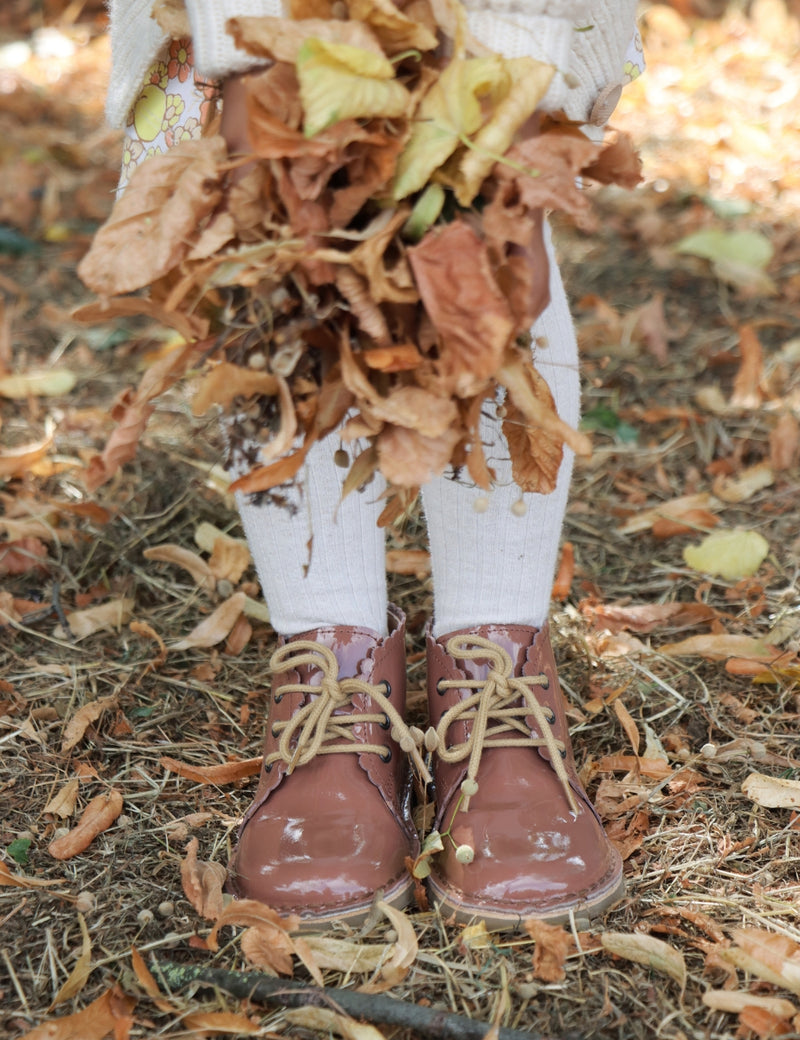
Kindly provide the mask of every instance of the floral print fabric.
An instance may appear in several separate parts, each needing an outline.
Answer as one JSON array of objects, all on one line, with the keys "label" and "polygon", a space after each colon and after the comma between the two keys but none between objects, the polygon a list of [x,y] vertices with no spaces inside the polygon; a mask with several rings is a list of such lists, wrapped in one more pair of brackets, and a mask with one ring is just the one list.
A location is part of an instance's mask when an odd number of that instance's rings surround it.
[{"label": "floral print fabric", "polygon": [[150,156],[163,153],[182,140],[199,138],[216,112],[220,94],[219,85],[202,79],[194,69],[191,39],[179,39],[170,42],[151,65],[141,91],[129,114],[126,124],[119,192],[123,190],[136,166]]}]

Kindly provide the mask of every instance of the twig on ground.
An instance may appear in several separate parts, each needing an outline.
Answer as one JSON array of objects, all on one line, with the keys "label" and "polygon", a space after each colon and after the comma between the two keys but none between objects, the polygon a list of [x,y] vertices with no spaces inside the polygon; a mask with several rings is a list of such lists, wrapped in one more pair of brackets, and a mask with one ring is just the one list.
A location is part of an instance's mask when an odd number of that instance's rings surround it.
[{"label": "twig on ground", "polygon": [[[368,1021],[414,1029],[418,1034],[442,1040],[483,1040],[490,1028],[489,1024],[438,1009],[412,1004],[385,995],[370,995],[346,990],[316,987],[262,975],[237,972],[191,964],[186,965],[153,960],[154,973],[169,990],[179,990],[195,983],[220,989],[240,999],[289,1007],[320,1006],[342,1011],[353,1017]],[[498,1040],[545,1040],[542,1034],[501,1027],[495,1035]]]}]

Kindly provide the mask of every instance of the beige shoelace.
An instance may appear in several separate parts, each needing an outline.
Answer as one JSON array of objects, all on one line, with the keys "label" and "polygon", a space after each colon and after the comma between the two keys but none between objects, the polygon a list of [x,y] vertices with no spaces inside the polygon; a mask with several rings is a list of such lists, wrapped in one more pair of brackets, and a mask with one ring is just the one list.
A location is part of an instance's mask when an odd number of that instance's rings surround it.
[{"label": "beige shoelace", "polygon": [[[306,764],[318,755],[345,753],[375,753],[387,762],[387,745],[360,743],[355,740],[352,727],[358,725],[377,724],[390,729],[390,735],[410,757],[425,782],[430,782],[431,777],[409,728],[385,692],[384,683],[372,684],[356,678],[338,679],[338,662],[332,650],[322,644],[308,640],[296,640],[286,644],[273,654],[269,665],[274,674],[309,667],[317,668],[322,674],[321,684],[286,683],[274,691],[277,698],[289,693],[314,694],[288,721],[274,723],[273,734],[279,738],[278,749],[265,757],[265,764],[268,769],[276,762],[283,761],[287,766],[286,774],[291,774],[296,767]],[[374,713],[334,713],[339,709],[350,705],[354,694],[365,694],[381,711]]]},{"label": "beige shoelace", "polygon": [[[485,748],[510,747],[547,748],[551,764],[559,779],[572,812],[577,815],[579,810],[563,760],[566,745],[555,738],[551,728],[552,718],[548,719],[534,692],[534,686],[546,687],[549,681],[546,675],[514,677],[511,656],[501,647],[485,637],[467,634],[452,637],[445,646],[449,655],[460,660],[485,659],[489,661],[489,670],[485,679],[440,680],[439,689],[475,689],[474,694],[458,702],[443,715],[436,730],[439,756],[445,762],[456,763],[468,758],[467,776],[461,786],[463,797],[459,808],[468,810],[470,797],[477,792],[480,761]],[[447,730],[457,721],[468,723],[468,735],[465,742],[448,747],[446,743]],[[525,720],[527,716],[533,716],[542,738],[533,736]]]}]

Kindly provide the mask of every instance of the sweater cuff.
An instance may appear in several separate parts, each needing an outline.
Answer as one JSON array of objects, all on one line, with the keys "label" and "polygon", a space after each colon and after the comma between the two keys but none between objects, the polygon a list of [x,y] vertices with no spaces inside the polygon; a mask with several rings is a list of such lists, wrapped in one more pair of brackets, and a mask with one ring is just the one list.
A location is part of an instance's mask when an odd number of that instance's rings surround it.
[{"label": "sweater cuff", "polygon": [[232,17],[260,17],[264,16],[283,17],[282,0],[184,0],[192,28],[193,45],[196,67],[202,75],[212,78],[219,78],[231,74],[245,71],[264,62],[247,52],[236,47],[231,36],[226,32],[226,23]]},{"label": "sweater cuff", "polygon": [[110,0],[110,28],[113,70],[106,97],[106,117],[111,127],[120,128],[128,117],[131,105],[141,88],[154,57],[168,39],[158,25],[150,16],[153,0]]},{"label": "sweater cuff", "polygon": [[[636,0],[617,0],[610,4],[603,0],[591,0],[588,20],[584,23],[585,29],[574,34],[570,69],[576,86],[570,93],[565,111],[571,119],[603,125],[614,106],[611,94],[618,96],[626,79],[624,72],[626,53],[636,30]],[[609,97],[609,102],[603,111],[603,97]]]},{"label": "sweater cuff", "polygon": [[496,4],[492,4],[492,10],[468,10],[468,26],[471,33],[480,43],[507,58],[530,57],[554,67],[555,73],[547,92],[538,107],[546,112],[566,108],[571,82],[570,72],[573,24],[570,18],[512,13],[498,13]]}]

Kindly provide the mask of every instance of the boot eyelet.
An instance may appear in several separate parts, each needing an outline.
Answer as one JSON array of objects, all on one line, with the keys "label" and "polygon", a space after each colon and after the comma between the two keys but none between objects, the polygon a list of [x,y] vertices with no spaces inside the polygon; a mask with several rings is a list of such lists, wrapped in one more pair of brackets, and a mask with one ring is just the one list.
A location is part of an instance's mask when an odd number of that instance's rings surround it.
[{"label": "boot eyelet", "polygon": [[554,725],[557,721],[555,712],[551,709],[546,709],[547,713],[547,720],[550,725]]},{"label": "boot eyelet", "polygon": [[541,685],[541,688],[545,690],[549,689],[550,685],[550,679],[546,674],[542,673],[541,677],[545,680]]},{"label": "boot eyelet", "polygon": [[566,759],[567,755],[566,749],[560,749],[560,755],[562,759]]},{"label": "boot eyelet", "polygon": [[381,760],[385,763],[389,763],[392,758],[392,749],[389,747],[385,747],[384,750],[385,754],[381,752],[380,756]]},{"label": "boot eyelet", "polygon": [[279,734],[278,730],[277,729],[277,724],[276,724],[271,727],[271,734],[273,738],[278,738]]},{"label": "boot eyelet", "polygon": [[277,704],[280,703],[283,697],[283,694],[279,693],[277,693],[273,695],[272,699],[273,703]]},{"label": "boot eyelet", "polygon": [[389,730],[391,725],[391,721],[387,713],[383,713],[384,721],[378,724],[381,726],[379,727],[385,730]]},{"label": "boot eyelet", "polygon": [[439,696],[445,696],[446,690],[441,688],[441,684],[444,680],[439,679],[436,683],[436,691]]},{"label": "boot eyelet", "polygon": [[273,765],[274,764],[270,763],[264,765],[264,769],[266,773],[270,773],[272,771]]},{"label": "boot eyelet", "polygon": [[392,694],[392,689],[391,685],[388,680],[382,680],[382,684],[385,688],[385,696],[390,698]]}]

